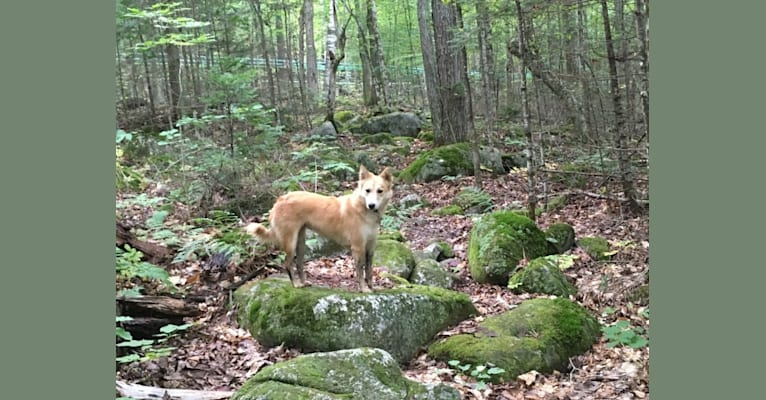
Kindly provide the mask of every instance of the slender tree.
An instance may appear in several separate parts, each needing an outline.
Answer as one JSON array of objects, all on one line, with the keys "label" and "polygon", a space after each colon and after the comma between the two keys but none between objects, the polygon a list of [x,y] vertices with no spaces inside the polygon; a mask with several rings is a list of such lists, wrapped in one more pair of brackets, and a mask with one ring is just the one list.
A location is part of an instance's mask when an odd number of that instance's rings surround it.
[{"label": "slender tree", "polygon": [[[535,145],[529,122],[529,112],[528,97],[526,77],[526,61],[524,57],[520,57],[519,65],[520,83],[520,93],[522,116],[522,123],[523,129],[527,142],[527,188],[528,196],[527,205],[529,218],[536,221],[536,207],[537,201],[535,181]],[[515,0],[518,22],[518,54],[525,54],[527,31],[526,19],[519,0]]]},{"label": "slender tree", "polygon": [[614,135],[623,191],[627,204],[629,210],[633,212],[639,211],[640,207],[637,201],[637,192],[636,192],[632,167],[630,163],[630,154],[627,147],[627,134],[624,128],[625,120],[617,73],[616,59],[613,42],[607,2],[606,0],[601,0],[602,15],[604,26],[605,40],[609,69],[609,84],[612,97],[612,103],[615,120]]}]

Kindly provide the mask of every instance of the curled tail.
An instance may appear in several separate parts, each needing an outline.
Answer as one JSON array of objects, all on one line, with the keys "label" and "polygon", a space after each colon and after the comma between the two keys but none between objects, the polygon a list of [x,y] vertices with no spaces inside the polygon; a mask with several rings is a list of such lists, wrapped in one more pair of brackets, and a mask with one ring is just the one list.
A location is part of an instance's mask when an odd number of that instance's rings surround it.
[{"label": "curled tail", "polygon": [[273,230],[271,230],[259,223],[250,223],[245,227],[245,231],[249,234],[257,237],[260,242],[264,243],[273,244],[277,244],[275,239]]}]

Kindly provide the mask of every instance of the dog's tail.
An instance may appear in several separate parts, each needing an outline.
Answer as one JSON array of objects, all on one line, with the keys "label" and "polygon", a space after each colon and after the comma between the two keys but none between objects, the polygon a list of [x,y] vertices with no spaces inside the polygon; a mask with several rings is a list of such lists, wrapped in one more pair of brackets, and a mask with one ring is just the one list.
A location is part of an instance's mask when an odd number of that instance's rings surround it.
[{"label": "dog's tail", "polygon": [[245,231],[249,234],[254,236],[258,238],[261,243],[276,244],[276,239],[273,230],[268,229],[263,225],[259,223],[250,223],[245,227]]}]

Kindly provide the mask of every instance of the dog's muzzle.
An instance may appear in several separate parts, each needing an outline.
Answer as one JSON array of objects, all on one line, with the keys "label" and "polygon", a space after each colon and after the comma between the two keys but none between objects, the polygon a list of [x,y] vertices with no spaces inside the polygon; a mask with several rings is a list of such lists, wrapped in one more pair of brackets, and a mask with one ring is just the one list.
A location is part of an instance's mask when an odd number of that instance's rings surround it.
[{"label": "dog's muzzle", "polygon": [[372,212],[377,212],[377,205],[373,203],[371,203],[367,205],[369,210],[374,211]]}]

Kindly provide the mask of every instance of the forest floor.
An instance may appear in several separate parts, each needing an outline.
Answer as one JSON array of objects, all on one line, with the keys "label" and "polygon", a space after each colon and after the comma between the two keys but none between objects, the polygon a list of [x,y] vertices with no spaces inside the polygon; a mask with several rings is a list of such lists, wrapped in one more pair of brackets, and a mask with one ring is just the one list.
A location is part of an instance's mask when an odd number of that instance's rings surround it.
[{"label": "forest floor", "polygon": [[[301,352],[287,347],[266,348],[253,339],[247,331],[239,327],[229,303],[230,293],[226,288],[232,281],[214,281],[199,279],[200,266],[172,264],[166,267],[176,281],[185,282],[188,294],[205,300],[200,306],[204,313],[193,319],[194,326],[167,343],[178,348],[169,356],[139,363],[117,364],[117,380],[157,387],[207,390],[236,390],[251,376],[265,366],[297,356]],[[613,202],[591,195],[598,192],[600,183],[594,180],[579,193],[570,194],[564,208],[537,217],[538,225],[543,229],[555,222],[566,222],[573,225],[577,238],[602,235],[616,252],[609,261],[596,261],[578,247],[568,252],[577,257],[574,265],[565,272],[579,288],[575,300],[586,307],[607,326],[619,320],[625,320],[638,330],[649,331],[648,304],[633,303],[631,294],[637,288],[648,284],[649,236],[648,215],[625,216]],[[626,346],[610,347],[603,336],[587,353],[570,359],[568,370],[546,374],[530,372],[511,382],[477,387],[476,381],[459,374],[445,363],[432,360],[424,352],[402,368],[407,377],[423,383],[446,383],[458,389],[466,399],[649,399],[649,346],[636,349]],[[487,316],[500,313],[534,295],[514,295],[507,287],[478,284],[471,280],[467,265],[467,246],[472,220],[470,216],[433,217],[429,214],[432,209],[447,205],[461,188],[474,184],[473,177],[418,184],[397,184],[392,204],[412,192],[428,201],[429,205],[416,210],[402,222],[401,231],[413,250],[421,249],[436,239],[449,241],[454,248],[459,280],[456,289],[469,295],[482,316],[462,323],[456,329],[466,329]],[[311,284],[352,289],[353,283],[353,261],[349,255],[307,261],[307,279]],[[523,171],[495,177],[482,176],[482,188],[492,196],[496,209],[502,209],[514,202],[525,202],[527,182]],[[281,272],[273,262],[275,252],[256,255],[254,262],[266,271],[262,276]],[[549,183],[548,192],[572,191]],[[376,275],[375,287],[388,286],[386,280]],[[147,215],[145,210],[133,210],[136,215]],[[418,152],[415,146],[408,161]],[[241,279],[242,273],[238,274],[229,280]],[[405,164],[392,166],[400,170]]]}]

